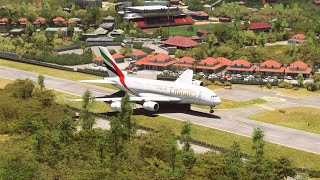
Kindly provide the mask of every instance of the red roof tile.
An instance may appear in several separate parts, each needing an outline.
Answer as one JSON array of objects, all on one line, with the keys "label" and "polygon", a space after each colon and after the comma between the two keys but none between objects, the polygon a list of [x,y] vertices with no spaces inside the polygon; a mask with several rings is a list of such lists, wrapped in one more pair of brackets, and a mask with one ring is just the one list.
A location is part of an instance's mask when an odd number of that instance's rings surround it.
[{"label": "red roof tile", "polygon": [[103,57],[102,56],[98,56],[98,58],[97,56],[95,60],[98,61],[103,61]]},{"label": "red roof tile", "polygon": [[226,58],[222,57],[217,57],[216,59],[219,63],[220,61],[220,64],[229,66],[230,64],[231,66],[232,61]]},{"label": "red roof tile", "polygon": [[20,24],[26,24],[28,21],[28,19],[26,18],[21,18],[18,20]]},{"label": "red roof tile", "polygon": [[163,42],[163,44],[176,46],[179,47],[185,47],[183,48],[193,47],[198,45],[198,43],[194,41],[187,37],[181,36],[175,36],[171,38],[170,38],[167,40]]},{"label": "red roof tile", "polygon": [[297,34],[293,36],[292,39],[298,39],[303,40],[307,37],[303,34]]},{"label": "red roof tile", "polygon": [[7,23],[9,19],[7,18],[2,18],[1,20],[0,18],[0,22],[3,23]]},{"label": "red roof tile", "polygon": [[198,36],[190,36],[192,37],[188,37],[192,40],[198,40],[202,38]]},{"label": "red roof tile", "polygon": [[111,56],[115,59],[125,58],[124,57],[124,56],[118,53],[116,53]]},{"label": "red roof tile", "polygon": [[61,17],[57,17],[52,20],[55,22],[61,21],[64,22],[65,20],[65,19]]},{"label": "red roof tile", "polygon": [[292,63],[291,63],[289,67],[292,68],[298,68],[296,67],[301,68],[306,68],[309,66],[307,64],[299,60],[297,61],[296,61]]},{"label": "red roof tile", "polygon": [[156,59],[158,61],[166,61],[170,59],[170,56],[166,54],[162,53],[160,53],[156,55],[155,54],[154,59]]},{"label": "red roof tile", "polygon": [[261,67],[265,68],[263,67],[267,66],[267,68],[270,67],[268,68],[277,67],[279,68],[283,65],[275,60],[267,60],[265,61],[264,62],[260,64],[260,68]]},{"label": "red roof tile", "polygon": [[145,57],[139,60],[134,64],[137,65],[143,65],[158,66],[164,67],[169,66],[177,62],[175,61],[169,61],[164,63],[162,62],[150,62],[150,60],[153,60],[155,56],[150,55],[150,56]]},{"label": "red roof tile", "polygon": [[196,32],[198,32],[204,34],[209,34],[211,33],[207,30],[205,29],[201,29]]},{"label": "red roof tile", "polygon": [[36,20],[34,22],[34,24],[40,24],[38,23],[42,24],[45,24],[46,23],[46,19],[42,17],[40,17],[36,18]]},{"label": "red roof tile", "polygon": [[185,56],[185,57],[179,59],[178,64],[193,64],[195,60],[194,58],[189,57]]},{"label": "red roof tile", "polygon": [[239,59],[234,61],[229,65],[234,66],[232,65],[241,66],[252,66],[252,62],[251,64],[249,61],[241,59]]},{"label": "red roof tile", "polygon": [[251,30],[260,29],[264,29],[271,28],[271,25],[269,23],[265,22],[254,22],[256,23],[252,23],[250,24],[248,29]]},{"label": "red roof tile", "polygon": [[76,23],[76,21],[74,20],[69,20],[64,23],[71,24]]},{"label": "red roof tile", "polygon": [[283,73],[284,72],[286,68],[285,67],[275,68],[277,69],[272,68],[274,69],[269,68],[265,68],[257,67],[255,70],[255,71],[260,72],[268,72],[279,73]]},{"label": "red roof tile", "polygon": [[132,56],[138,56],[147,55],[147,53],[141,50],[138,50],[134,52],[133,51]]},{"label": "red roof tile", "polygon": [[301,73],[306,74],[310,74],[312,70],[313,69],[309,68],[307,64],[299,60],[297,61],[296,61],[290,64],[291,65],[287,67],[285,71],[287,73],[293,73],[297,74],[301,72]]}]

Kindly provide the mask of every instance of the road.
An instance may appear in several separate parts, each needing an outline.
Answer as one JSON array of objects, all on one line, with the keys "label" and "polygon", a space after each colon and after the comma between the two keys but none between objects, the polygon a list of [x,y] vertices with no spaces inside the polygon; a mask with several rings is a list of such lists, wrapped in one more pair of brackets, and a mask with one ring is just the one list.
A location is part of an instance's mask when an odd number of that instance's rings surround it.
[{"label": "road", "polygon": [[[249,90],[244,87],[238,91],[236,90],[217,90],[216,92],[219,96],[226,97],[230,96],[235,98],[236,96],[241,97],[245,97],[245,100],[249,99],[249,94],[257,93],[254,96],[278,98],[280,100],[273,103],[257,106],[253,106],[245,108],[224,110],[216,110],[214,115],[208,114],[206,110],[195,108],[187,114],[186,113],[166,112],[159,112],[164,116],[190,122],[196,124],[245,136],[251,137],[254,128],[260,127],[265,133],[265,139],[270,142],[298,149],[319,154],[320,154],[320,135],[270,124],[247,119],[248,115],[269,110],[273,108],[296,107],[306,106],[309,107],[320,107],[320,101],[319,96],[299,99],[283,97],[269,91],[258,90],[260,88]],[[72,94],[82,95],[84,91],[88,89],[93,92],[93,96],[101,96],[115,92],[115,91],[104,88],[72,81],[48,76],[44,76],[46,77],[45,83],[48,88],[54,89]],[[18,78],[29,78],[36,81],[38,74],[33,73],[0,66],[0,77],[14,80]]]}]

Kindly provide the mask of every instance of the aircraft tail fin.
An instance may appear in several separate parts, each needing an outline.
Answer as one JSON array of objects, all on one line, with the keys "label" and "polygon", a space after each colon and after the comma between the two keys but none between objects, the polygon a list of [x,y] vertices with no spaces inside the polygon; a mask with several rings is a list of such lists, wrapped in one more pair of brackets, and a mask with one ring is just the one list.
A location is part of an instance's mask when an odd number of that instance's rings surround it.
[{"label": "aircraft tail fin", "polygon": [[125,75],[120,69],[115,61],[112,57],[107,48],[103,47],[99,47],[99,50],[101,55],[103,59],[103,61],[107,69],[110,78],[111,77],[124,77]]}]

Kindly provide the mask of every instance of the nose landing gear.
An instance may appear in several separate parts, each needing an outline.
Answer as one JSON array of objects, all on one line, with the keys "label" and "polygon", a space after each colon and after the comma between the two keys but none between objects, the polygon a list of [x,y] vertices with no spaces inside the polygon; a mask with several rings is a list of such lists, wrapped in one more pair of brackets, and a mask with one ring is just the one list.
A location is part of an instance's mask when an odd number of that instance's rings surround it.
[{"label": "nose landing gear", "polygon": [[213,106],[210,106],[210,112],[211,114],[214,113]]}]

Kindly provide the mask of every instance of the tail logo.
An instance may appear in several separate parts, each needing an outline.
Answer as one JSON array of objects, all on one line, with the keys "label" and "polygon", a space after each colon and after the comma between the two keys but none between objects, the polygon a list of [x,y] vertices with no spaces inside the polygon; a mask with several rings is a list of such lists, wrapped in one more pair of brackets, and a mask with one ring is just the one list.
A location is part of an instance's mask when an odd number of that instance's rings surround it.
[{"label": "tail logo", "polygon": [[128,90],[131,92],[132,92],[127,86],[125,83],[124,79],[125,77],[121,70],[118,67],[114,62],[114,61],[110,59],[113,58],[108,56],[112,56],[110,54],[106,55],[100,47],[99,50],[101,54],[105,61],[104,62],[105,66],[106,64],[106,68],[118,76],[122,85]]}]

